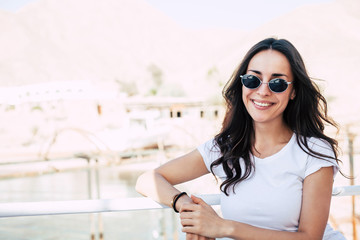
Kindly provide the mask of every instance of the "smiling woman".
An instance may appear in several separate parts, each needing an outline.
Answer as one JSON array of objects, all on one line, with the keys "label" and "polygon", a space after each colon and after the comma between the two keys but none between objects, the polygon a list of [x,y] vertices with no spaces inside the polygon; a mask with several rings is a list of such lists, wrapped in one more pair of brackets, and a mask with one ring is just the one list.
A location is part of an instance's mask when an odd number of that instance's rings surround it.
[{"label": "smiling woman", "polygon": [[[326,101],[308,75],[302,59],[295,47],[287,40],[270,38],[259,42],[250,49],[224,88],[224,97],[227,103],[227,110],[221,131],[215,136],[190,153],[169,162],[139,177],[136,187],[139,192],[164,204],[171,205],[176,212],[180,212],[181,223],[188,239],[210,239],[228,237],[235,239],[297,240],[322,239],[345,239],[340,233],[332,230],[327,223],[330,207],[333,179],[339,170],[337,154],[338,148],[337,141],[324,134],[324,123],[337,126],[327,115]],[[196,178],[211,172],[222,181],[220,188],[222,192],[221,201],[222,218],[207,204],[202,199],[180,192],[173,186]]]},{"label": "smiling woman", "polygon": [[[252,58],[249,64],[246,76],[252,76],[248,81],[244,81],[244,77],[242,77],[243,89],[243,101],[248,112],[251,116],[255,125],[261,122],[278,121],[278,123],[272,123],[281,126],[283,117],[282,115],[290,99],[294,99],[296,93],[290,83],[293,81],[293,77],[289,62],[285,56],[279,52],[271,49],[261,51]],[[259,85],[254,89],[254,83],[250,84],[251,79]],[[276,78],[280,76],[283,78]]]}]

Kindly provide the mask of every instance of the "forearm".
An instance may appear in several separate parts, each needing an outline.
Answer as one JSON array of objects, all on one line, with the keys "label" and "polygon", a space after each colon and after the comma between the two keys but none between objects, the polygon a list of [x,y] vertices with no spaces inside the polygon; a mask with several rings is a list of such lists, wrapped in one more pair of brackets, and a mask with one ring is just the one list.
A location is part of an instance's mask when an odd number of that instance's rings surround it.
[{"label": "forearm", "polygon": [[[152,199],[160,203],[171,207],[170,204],[173,198],[177,194],[181,192],[170,183],[160,174],[155,171],[148,171],[140,176],[137,181],[136,185],[136,189],[139,193]],[[191,199],[187,195],[183,195],[177,202],[176,207],[178,210],[182,203],[187,202],[191,202]]]},{"label": "forearm", "polygon": [[286,240],[290,239],[295,240],[321,240],[323,236],[315,237],[310,236],[305,232],[292,232],[272,230],[261,228],[256,227],[246,224],[234,221],[224,220],[221,228],[223,233],[224,237],[228,237],[233,239],[242,240]]},{"label": "forearm", "polygon": [[[208,171],[200,154],[196,149],[194,151],[166,163],[154,170],[149,171],[141,175],[138,179],[136,186],[136,190],[140,193],[151,198],[160,203],[170,206],[174,196],[181,192],[173,186],[192,180],[208,173]],[[182,204],[188,202],[193,202],[187,195],[183,195],[176,203],[176,209],[179,210]]]}]

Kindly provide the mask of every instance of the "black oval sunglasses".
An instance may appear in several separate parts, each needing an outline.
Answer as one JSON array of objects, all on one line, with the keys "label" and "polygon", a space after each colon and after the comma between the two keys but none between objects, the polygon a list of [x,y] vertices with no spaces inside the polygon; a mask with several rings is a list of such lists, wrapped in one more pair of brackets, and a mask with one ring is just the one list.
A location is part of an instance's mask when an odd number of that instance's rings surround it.
[{"label": "black oval sunglasses", "polygon": [[280,93],[285,91],[288,87],[288,85],[292,83],[293,82],[288,82],[285,80],[280,78],[276,78],[271,80],[267,83],[262,82],[257,76],[249,74],[244,74],[246,75],[241,75],[241,81],[244,86],[249,89],[254,89],[258,88],[261,84],[267,84],[270,90],[275,93]]}]

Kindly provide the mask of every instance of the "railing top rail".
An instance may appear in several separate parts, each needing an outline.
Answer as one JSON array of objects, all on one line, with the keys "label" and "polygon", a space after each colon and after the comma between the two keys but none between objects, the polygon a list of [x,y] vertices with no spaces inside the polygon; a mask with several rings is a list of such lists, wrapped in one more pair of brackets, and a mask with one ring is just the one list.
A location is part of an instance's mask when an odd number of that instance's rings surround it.
[{"label": "railing top rail", "polygon": [[[72,214],[92,213],[125,211],[146,210],[167,208],[167,206],[158,203],[148,198],[140,197],[136,198],[108,199],[84,200],[56,201],[26,202],[0,203],[0,218],[10,217],[29,216],[49,215]],[[345,196],[360,195],[360,185],[353,186],[333,187],[333,196]],[[207,194],[205,195],[200,195],[209,205],[220,205],[220,194]]]}]

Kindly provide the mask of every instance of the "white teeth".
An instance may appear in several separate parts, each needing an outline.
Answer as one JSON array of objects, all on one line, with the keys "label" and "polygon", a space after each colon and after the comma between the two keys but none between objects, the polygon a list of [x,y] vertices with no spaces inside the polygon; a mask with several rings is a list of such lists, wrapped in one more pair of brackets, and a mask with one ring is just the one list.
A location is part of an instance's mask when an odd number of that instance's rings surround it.
[{"label": "white teeth", "polygon": [[262,107],[266,107],[272,105],[269,103],[264,103],[253,101],[255,104]]}]

